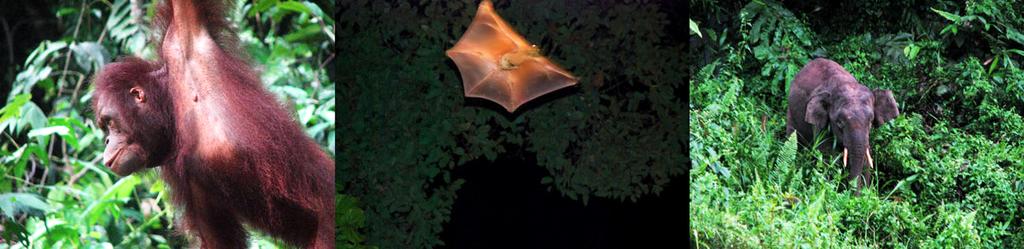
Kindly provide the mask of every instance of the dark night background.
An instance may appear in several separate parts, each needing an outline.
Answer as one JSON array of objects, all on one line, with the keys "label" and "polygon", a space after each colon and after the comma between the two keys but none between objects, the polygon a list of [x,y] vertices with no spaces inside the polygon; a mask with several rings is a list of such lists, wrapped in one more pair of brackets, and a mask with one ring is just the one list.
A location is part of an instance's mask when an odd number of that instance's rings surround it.
[{"label": "dark night background", "polygon": [[472,162],[454,171],[454,176],[467,179],[453,207],[452,221],[446,225],[441,237],[446,243],[446,248],[680,248],[684,223],[676,218],[685,207],[680,198],[684,197],[684,181],[674,179],[659,196],[646,196],[639,199],[637,203],[609,200],[601,198],[595,199],[585,206],[580,202],[567,199],[537,183],[546,173],[533,162],[527,162],[517,158],[500,158],[496,163]]},{"label": "dark night background", "polygon": [[[46,1],[4,1],[4,7],[0,9],[0,31],[3,35],[0,39],[3,49],[0,49],[0,71],[0,79],[4,82],[13,82],[14,77],[17,73],[15,65],[24,62],[26,58],[38,44],[41,41],[58,37],[63,26],[51,12],[53,3]],[[7,99],[7,95],[11,89],[11,84],[0,84],[0,98]]]},{"label": "dark night background", "polygon": [[463,96],[462,80],[454,63],[443,53],[457,41],[474,17],[479,1],[342,1],[339,19],[341,96],[340,127],[339,189],[347,199],[341,210],[365,214],[365,220],[344,218],[355,228],[343,233],[353,235],[347,245],[390,248],[685,248],[685,143],[686,139],[685,101],[687,24],[684,1],[524,1],[494,1],[495,11],[529,41],[537,44],[542,53],[581,79],[577,85],[534,100],[510,114],[493,102]]}]

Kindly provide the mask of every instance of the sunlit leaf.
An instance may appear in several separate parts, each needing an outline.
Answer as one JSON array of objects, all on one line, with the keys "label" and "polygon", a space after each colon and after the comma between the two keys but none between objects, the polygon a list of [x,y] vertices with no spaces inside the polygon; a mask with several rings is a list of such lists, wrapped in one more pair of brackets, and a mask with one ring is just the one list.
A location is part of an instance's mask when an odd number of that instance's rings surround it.
[{"label": "sunlit leaf", "polygon": [[698,27],[697,23],[696,23],[691,19],[689,19],[689,25],[690,31],[698,35],[698,37],[704,38],[703,37]]},{"label": "sunlit leaf", "polygon": [[36,211],[47,212],[52,208],[39,196],[32,193],[5,193],[0,195],[0,210],[2,210],[5,216],[14,220],[16,214]]},{"label": "sunlit leaf", "polygon": [[957,22],[960,20],[960,16],[958,15],[947,12],[940,10],[939,10],[932,8],[928,8],[937,13],[948,20],[955,22]]},{"label": "sunlit leaf", "polygon": [[69,131],[68,127],[64,126],[49,126],[51,127],[46,127],[33,129],[28,133],[28,137],[46,136],[52,134],[63,135],[67,135]]}]

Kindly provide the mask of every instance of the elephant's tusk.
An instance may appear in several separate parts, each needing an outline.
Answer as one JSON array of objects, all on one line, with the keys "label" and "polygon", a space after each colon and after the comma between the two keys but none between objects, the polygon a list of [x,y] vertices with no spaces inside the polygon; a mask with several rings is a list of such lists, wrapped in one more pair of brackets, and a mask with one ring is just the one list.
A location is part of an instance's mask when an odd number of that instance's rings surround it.
[{"label": "elephant's tusk", "polygon": [[843,163],[844,167],[846,167],[848,162],[848,150],[844,148],[843,155]]},{"label": "elephant's tusk", "polygon": [[873,168],[873,160],[870,153],[870,148],[866,149],[866,155],[869,165],[870,168]]}]

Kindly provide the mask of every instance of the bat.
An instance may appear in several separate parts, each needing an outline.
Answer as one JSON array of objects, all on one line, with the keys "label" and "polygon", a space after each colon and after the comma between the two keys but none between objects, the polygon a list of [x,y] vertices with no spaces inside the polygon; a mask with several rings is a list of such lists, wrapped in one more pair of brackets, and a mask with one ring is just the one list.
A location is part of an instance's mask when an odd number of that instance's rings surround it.
[{"label": "bat", "polygon": [[453,47],[446,51],[446,55],[453,60],[460,72],[463,82],[465,96],[486,99],[502,105],[509,113],[513,112],[524,103],[551,92],[577,84],[577,79],[567,71],[540,54],[539,48],[529,43],[495,12],[493,5],[489,0],[484,0],[479,5],[476,15],[466,31]]}]

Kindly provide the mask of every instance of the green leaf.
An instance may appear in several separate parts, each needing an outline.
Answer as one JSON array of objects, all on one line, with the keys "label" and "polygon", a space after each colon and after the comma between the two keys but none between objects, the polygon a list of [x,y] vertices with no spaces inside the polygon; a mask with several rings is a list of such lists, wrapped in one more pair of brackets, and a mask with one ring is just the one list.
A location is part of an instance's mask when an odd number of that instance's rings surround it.
[{"label": "green leaf", "polygon": [[0,208],[6,216],[13,219],[18,214],[37,210],[45,212],[50,210],[52,208],[39,196],[32,193],[7,193],[3,194],[0,194]]},{"label": "green leaf", "polygon": [[787,139],[780,151],[776,162],[779,168],[787,169],[791,167],[796,160],[797,150],[798,146],[796,133],[792,133]]},{"label": "green leaf", "polygon": [[958,31],[958,29],[956,25],[947,25],[940,33],[940,34],[951,33],[955,35]]},{"label": "green leaf", "polygon": [[309,8],[305,5],[299,2],[282,2],[277,5],[277,7],[283,10],[288,10],[301,13],[312,14]]},{"label": "green leaf", "polygon": [[961,17],[958,15],[943,11],[932,8],[930,8],[932,11],[937,13],[948,20],[955,22],[957,22],[959,21]]},{"label": "green leaf", "polygon": [[313,113],[315,109],[315,106],[311,105],[307,105],[298,111],[298,117],[301,124],[308,124],[309,122],[312,118],[314,113]]},{"label": "green leaf", "polygon": [[140,178],[136,175],[129,175],[129,176],[121,178],[104,192],[101,197],[94,201],[83,210],[79,219],[85,220],[89,224],[95,224],[99,219],[104,217],[104,213],[107,209],[106,207],[114,204],[115,203],[122,203],[128,200],[126,198],[131,194],[134,187],[140,183]]},{"label": "green leaf", "polygon": [[289,42],[294,42],[306,39],[311,37],[322,33],[319,25],[314,24],[310,24],[305,26],[301,29],[290,33],[284,36],[284,39]]},{"label": "green leaf", "polygon": [[909,45],[905,46],[903,51],[905,56],[909,59],[912,60],[916,57],[919,52],[921,48],[922,47],[917,46],[913,44],[907,44]]},{"label": "green leaf", "polygon": [[306,129],[306,133],[310,136],[315,138],[320,136],[320,135],[326,128],[330,126],[330,124],[326,123],[320,123],[318,124]]},{"label": "green leaf", "polygon": [[697,23],[696,23],[691,19],[689,19],[689,25],[690,31],[696,34],[700,37],[703,38],[701,33],[699,30]]},{"label": "green leaf", "polygon": [[1000,56],[996,56],[991,63],[990,63],[988,71],[987,69],[987,74],[991,74],[999,63],[1001,57]]},{"label": "green leaf", "polygon": [[758,19],[753,23],[750,33],[750,35],[752,38],[751,42],[757,43],[760,38],[760,32],[763,25],[768,18],[763,17]]},{"label": "green leaf", "polygon": [[1011,40],[1018,43],[1019,44],[1024,45],[1024,35],[1023,35],[1018,31],[1012,27],[1006,27],[1006,36]]},{"label": "green leaf", "polygon": [[51,126],[49,127],[39,128],[29,131],[28,136],[29,137],[45,136],[53,134],[63,135],[67,135],[70,130],[65,126]]},{"label": "green leaf", "polygon": [[38,128],[43,127],[47,124],[47,117],[43,112],[36,104],[32,102],[28,102],[23,106],[21,111],[23,119],[19,123],[18,131],[27,126],[34,128]]},{"label": "green leaf", "polygon": [[13,101],[9,102],[7,105],[0,109],[0,131],[5,131],[7,123],[10,123],[6,121],[22,116],[20,111],[22,107],[26,103],[31,99],[31,93],[26,93],[24,94],[20,94],[15,97]]},{"label": "green leaf", "polygon": [[492,150],[484,150],[483,153],[486,158],[490,161],[494,161],[497,157],[497,152],[496,152]]},{"label": "green leaf", "polygon": [[335,112],[330,110],[321,110],[323,111],[318,111],[317,114],[319,116],[323,119],[328,123],[331,124],[335,124]]},{"label": "green leaf", "polygon": [[[331,20],[330,16],[325,14],[321,8],[316,4],[312,2],[305,1],[301,3],[306,7],[308,13],[314,16],[320,17],[326,20]],[[329,25],[333,22],[328,22]]]},{"label": "green leaf", "polygon": [[106,49],[96,42],[85,42],[81,43],[72,44],[71,49],[74,55],[75,61],[77,65],[87,71],[92,71],[94,65],[97,68],[110,60]]},{"label": "green leaf", "polygon": [[280,92],[286,94],[292,98],[297,99],[307,99],[308,97],[308,93],[303,89],[298,87],[287,85],[286,86],[282,86],[274,88],[276,89]]},{"label": "green leaf", "polygon": [[271,6],[278,4],[278,0],[259,0],[251,10],[250,15],[257,13],[265,12],[266,10],[270,9]]},{"label": "green leaf", "polygon": [[57,10],[56,15],[58,17],[62,17],[66,16],[70,14],[76,13],[78,12],[78,8],[64,7],[62,7]]},{"label": "green leaf", "polygon": [[46,60],[51,57],[52,54],[54,54],[68,46],[67,42],[63,41],[58,41],[54,42],[44,41],[39,47],[31,53],[26,61],[26,65],[43,66],[46,64]]}]

